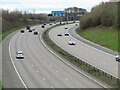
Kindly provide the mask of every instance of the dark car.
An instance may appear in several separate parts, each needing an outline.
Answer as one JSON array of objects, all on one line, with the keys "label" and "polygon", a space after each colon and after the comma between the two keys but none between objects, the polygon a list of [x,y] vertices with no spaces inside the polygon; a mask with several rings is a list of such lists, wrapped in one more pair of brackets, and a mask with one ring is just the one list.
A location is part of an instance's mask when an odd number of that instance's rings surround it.
[{"label": "dark car", "polygon": [[43,26],[42,24],[41,28],[45,28],[44,24]]},{"label": "dark car", "polygon": [[30,28],[29,24],[27,27],[26,25],[26,29],[29,30]]},{"label": "dark car", "polygon": [[43,24],[46,25],[46,23]]},{"label": "dark car", "polygon": [[62,34],[58,33],[57,36],[62,36]]},{"label": "dark car", "polygon": [[29,31],[30,32],[32,32],[31,28]]},{"label": "dark car", "polygon": [[35,31],[35,29],[32,29],[32,31]]},{"label": "dark car", "polygon": [[52,25],[52,23],[48,24],[51,25]]},{"label": "dark car", "polygon": [[37,33],[35,30],[34,35],[38,35],[38,31]]},{"label": "dark car", "polygon": [[24,30],[19,31],[22,33],[24,33]]}]

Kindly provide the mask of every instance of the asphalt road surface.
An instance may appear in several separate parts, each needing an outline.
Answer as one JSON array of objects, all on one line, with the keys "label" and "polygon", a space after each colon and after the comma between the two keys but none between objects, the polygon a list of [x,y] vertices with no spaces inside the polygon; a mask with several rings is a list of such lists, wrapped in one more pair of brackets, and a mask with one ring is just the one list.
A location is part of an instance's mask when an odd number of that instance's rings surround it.
[{"label": "asphalt road surface", "polygon": [[[32,88],[101,88],[101,86],[85,77],[67,65],[60,60],[47,50],[40,41],[38,35],[33,35],[33,32],[28,32],[25,28],[25,33],[20,33],[18,30],[18,32],[14,34],[10,40],[9,47],[9,52],[11,60],[14,65],[15,68],[16,66],[16,70],[20,79],[24,85],[25,87]],[[16,51],[19,51],[17,50],[21,50],[24,52],[25,58],[23,59],[16,59]],[[46,29],[42,29],[40,25],[38,25],[38,26],[31,27],[34,28],[40,33]],[[12,87],[5,85],[4,86],[11,88],[16,87],[18,86],[12,86]],[[10,77],[9,76],[9,81],[11,78],[11,84],[14,79]],[[6,82],[8,78],[7,79],[4,75],[3,78]],[[9,55],[8,54],[4,54],[5,57],[9,57]],[[15,73],[7,72],[11,75]],[[48,24],[46,27],[50,27]],[[10,62],[10,59],[6,59],[9,60]]]},{"label": "asphalt road surface", "polygon": [[[86,44],[76,39],[70,35],[71,36],[64,36],[64,33],[67,32],[68,32],[68,30],[72,28],[73,30],[76,29],[72,27],[75,27],[75,24],[71,24],[69,25],[65,25],[69,28],[67,29],[63,29],[66,27],[64,26],[60,26],[55,28],[51,30],[50,29],[49,35],[52,41],[54,42],[63,49],[75,56],[88,63],[108,73],[116,77],[118,77],[118,63],[115,59],[115,56],[105,52],[93,47]],[[71,40],[75,41],[76,45],[72,46],[73,45],[68,45],[68,41]],[[59,33],[63,34],[62,35],[62,37],[56,35]]]}]

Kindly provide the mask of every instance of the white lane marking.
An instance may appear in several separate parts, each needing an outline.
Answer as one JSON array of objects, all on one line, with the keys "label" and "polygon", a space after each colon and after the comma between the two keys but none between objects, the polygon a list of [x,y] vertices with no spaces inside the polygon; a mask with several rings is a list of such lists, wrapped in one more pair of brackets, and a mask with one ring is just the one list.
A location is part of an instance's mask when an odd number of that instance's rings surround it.
[{"label": "white lane marking", "polygon": [[38,70],[35,72],[40,72]]},{"label": "white lane marking", "polygon": [[44,80],[45,80],[44,76],[43,79]]},{"label": "white lane marking", "polygon": [[32,63],[32,68],[34,66]]},{"label": "white lane marking", "polygon": [[50,88],[55,88],[53,86]]},{"label": "white lane marking", "polygon": [[59,73],[58,69],[57,71],[56,69],[56,73]]},{"label": "white lane marking", "polygon": [[20,75],[16,67],[12,57],[10,49],[11,43],[12,38],[9,43],[9,51],[10,59],[16,72],[19,78],[26,89],[28,90],[27,86],[26,85]]},{"label": "white lane marking", "polygon": [[52,65],[49,65],[49,67],[52,67]]},{"label": "white lane marking", "polygon": [[66,81],[69,79],[65,78]]},{"label": "white lane marking", "polygon": [[107,64],[105,62],[102,64]]}]

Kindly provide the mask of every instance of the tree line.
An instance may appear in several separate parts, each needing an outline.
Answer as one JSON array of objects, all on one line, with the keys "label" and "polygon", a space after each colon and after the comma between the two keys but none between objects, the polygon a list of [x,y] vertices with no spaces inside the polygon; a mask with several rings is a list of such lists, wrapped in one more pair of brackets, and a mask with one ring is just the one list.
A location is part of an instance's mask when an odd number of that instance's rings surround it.
[{"label": "tree line", "polygon": [[24,11],[25,12],[19,11],[15,10],[17,11],[11,11],[11,12],[8,10],[3,10],[2,8],[2,32],[4,32],[13,28],[21,27],[22,26],[26,25],[30,24],[28,25],[39,24],[44,23],[49,21],[52,20],[54,21],[56,19],[52,18],[49,18],[47,14],[39,14],[31,13]]},{"label": "tree line", "polygon": [[102,3],[96,6],[91,9],[91,12],[88,13],[84,15],[80,18],[80,25],[81,29],[86,29],[90,27],[93,27],[101,25],[104,26],[108,26],[108,27],[112,26],[116,28],[120,28],[120,23],[119,25],[120,19],[119,21],[120,17],[120,13],[119,15],[120,9],[120,3],[114,2],[106,2],[104,3],[103,1]]}]

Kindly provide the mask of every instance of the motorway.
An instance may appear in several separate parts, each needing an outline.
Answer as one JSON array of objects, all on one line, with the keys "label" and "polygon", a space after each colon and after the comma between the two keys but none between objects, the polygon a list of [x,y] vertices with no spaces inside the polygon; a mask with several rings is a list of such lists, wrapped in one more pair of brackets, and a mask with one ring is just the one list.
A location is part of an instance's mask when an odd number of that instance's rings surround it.
[{"label": "motorway", "polygon": [[[33,31],[32,34],[25,29],[25,33],[20,33],[20,31],[17,32],[9,38],[10,42],[9,43],[9,47],[8,49],[9,55],[6,53],[7,51],[4,52],[4,57],[8,57],[5,61],[11,61],[18,75],[17,79],[19,77],[25,87],[30,88],[102,88],[101,86],[87,78],[81,74],[70,67],[60,60],[50,52],[46,49],[40,41],[40,37],[37,35],[33,35]],[[15,80],[17,76],[12,74],[15,74],[9,71],[8,74],[8,75],[12,75],[11,76],[7,77],[6,78],[7,71],[5,75],[3,71],[3,80],[6,81],[6,84],[4,81],[3,83],[5,88],[16,88],[16,87],[20,88],[24,86],[21,85],[21,87],[18,87],[21,84],[18,84],[20,83],[14,84],[15,83],[18,81],[14,82],[13,83],[15,77]],[[23,59],[16,59],[16,52],[17,50],[21,50],[24,52],[25,56],[26,57],[22,60]],[[46,29],[42,29],[40,25],[38,25],[31,28],[35,28],[40,34]],[[9,63],[5,64],[4,62],[4,66],[3,69],[4,71],[5,66],[8,67],[7,64],[11,64]],[[50,26],[51,25],[46,25],[46,28],[49,28]],[[11,82],[13,86],[10,86],[10,79],[11,81]],[[7,79],[9,79],[9,84],[8,82],[7,84]],[[10,60],[9,58],[8,60],[9,56],[10,54]],[[12,76],[14,76],[15,76],[14,79]],[[4,50],[7,48],[3,48]],[[10,70],[10,65],[9,68]],[[5,43],[4,45],[6,45]],[[2,58],[4,59],[6,58]]]},{"label": "motorway", "polygon": [[[70,35],[71,36],[64,36],[64,34],[65,32],[69,32],[70,29],[74,29],[70,31],[74,31],[76,27],[75,24],[71,24],[69,25],[65,25],[69,28],[67,30],[63,28],[65,28],[65,26],[60,26],[55,28],[51,30],[50,29],[49,35],[52,41],[54,42],[63,49],[73,55],[86,62],[106,72],[113,76],[118,77],[118,62],[116,62],[115,57],[115,56],[110,54],[98,49],[91,46],[85,43],[84,43]],[[76,45],[74,46],[68,45],[68,41],[71,40],[72,40],[76,42]],[[61,33],[63,36],[61,37],[57,36],[58,33]]]}]

